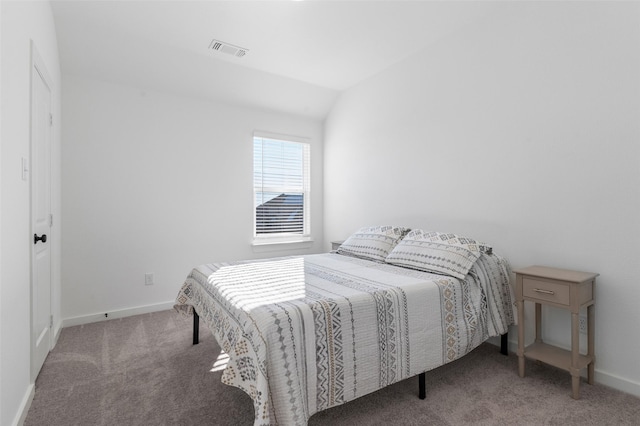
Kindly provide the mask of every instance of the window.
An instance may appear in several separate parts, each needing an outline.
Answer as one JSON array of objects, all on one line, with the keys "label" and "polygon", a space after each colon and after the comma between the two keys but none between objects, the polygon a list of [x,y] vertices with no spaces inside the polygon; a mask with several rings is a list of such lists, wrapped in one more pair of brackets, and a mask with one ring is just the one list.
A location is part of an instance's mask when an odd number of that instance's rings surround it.
[{"label": "window", "polygon": [[254,135],[253,141],[254,151],[254,244],[266,244],[282,242],[310,241],[309,210],[310,186],[310,147],[308,143],[258,135]]}]

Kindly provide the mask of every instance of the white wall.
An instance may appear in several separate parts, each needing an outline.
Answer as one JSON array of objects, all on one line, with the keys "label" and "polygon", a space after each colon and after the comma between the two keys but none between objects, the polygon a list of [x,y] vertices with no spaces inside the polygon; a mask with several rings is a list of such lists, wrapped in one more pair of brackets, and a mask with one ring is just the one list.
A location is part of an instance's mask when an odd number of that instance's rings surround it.
[{"label": "white wall", "polygon": [[[1,214],[0,231],[2,236],[0,246],[2,255],[0,267],[0,335],[2,339],[0,350],[0,425],[16,425],[30,401],[33,389],[30,376],[30,208],[30,183],[21,179],[21,158],[30,158],[30,100],[31,40],[33,40],[53,82],[52,93],[52,107],[54,118],[52,181],[52,209],[55,217],[59,219],[60,207],[60,161],[60,70],[54,24],[49,3],[37,1],[27,2],[1,1],[2,58],[1,175]],[[58,220],[52,231],[52,290],[55,331],[60,327],[59,303],[60,291],[60,228]]]},{"label": "white wall", "polygon": [[[164,93],[148,91],[113,83],[69,75],[63,77],[63,107],[64,117],[62,163],[64,172],[62,177],[64,222],[62,315],[66,324],[79,323],[115,315],[121,310],[130,313],[141,307],[162,308],[172,304],[182,283],[193,267],[210,262],[317,252],[323,248],[322,186],[323,123],[317,120],[232,106]],[[312,233],[315,241],[304,248],[279,246],[274,250],[255,250],[251,247],[253,211],[252,179],[253,157],[252,135],[255,130],[306,137],[310,138],[312,161]],[[146,272],[154,273],[156,283],[152,286],[143,285]]]},{"label": "white wall", "polygon": [[[640,395],[640,341],[636,327],[640,320],[637,256],[640,251],[640,11],[639,3],[583,2],[549,2],[504,4],[503,11],[440,42],[342,94],[329,116],[325,128],[325,242],[345,238],[359,226],[390,223],[470,235],[491,243],[497,252],[508,256],[514,268],[537,264],[599,272],[596,291],[596,380]],[[553,343],[570,346],[569,315],[564,311],[545,309],[544,338]]]}]

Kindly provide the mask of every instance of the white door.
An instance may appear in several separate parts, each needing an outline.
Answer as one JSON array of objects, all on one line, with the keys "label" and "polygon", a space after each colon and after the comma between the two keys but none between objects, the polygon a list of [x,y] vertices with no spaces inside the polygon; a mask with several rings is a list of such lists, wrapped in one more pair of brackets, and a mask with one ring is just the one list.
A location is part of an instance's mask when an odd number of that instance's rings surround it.
[{"label": "white door", "polygon": [[52,128],[51,97],[48,75],[33,45],[32,54],[31,83],[32,87],[31,120],[31,217],[32,231],[30,237],[32,248],[31,262],[32,266],[31,299],[31,344],[32,348],[31,365],[32,381],[36,378],[51,347],[51,231],[51,189],[50,185]]}]

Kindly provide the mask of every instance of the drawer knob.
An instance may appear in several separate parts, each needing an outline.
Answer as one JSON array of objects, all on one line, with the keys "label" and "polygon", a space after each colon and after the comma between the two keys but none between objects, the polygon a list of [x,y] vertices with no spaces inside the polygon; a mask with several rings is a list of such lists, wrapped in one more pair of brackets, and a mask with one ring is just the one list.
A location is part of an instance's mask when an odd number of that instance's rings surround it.
[{"label": "drawer knob", "polygon": [[536,289],[532,289],[536,292],[550,295],[554,295],[556,293],[553,291],[544,289],[540,289],[534,288]]}]

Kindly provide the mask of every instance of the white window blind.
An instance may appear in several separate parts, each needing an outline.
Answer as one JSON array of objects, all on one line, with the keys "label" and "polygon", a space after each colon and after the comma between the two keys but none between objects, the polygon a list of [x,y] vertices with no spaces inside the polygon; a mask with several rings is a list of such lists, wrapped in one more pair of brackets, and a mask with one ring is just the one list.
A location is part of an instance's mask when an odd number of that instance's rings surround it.
[{"label": "white window blind", "polygon": [[277,242],[300,241],[308,240],[310,232],[309,228],[310,158],[310,147],[308,143],[284,140],[254,135],[253,143],[254,147],[254,209],[255,213],[254,230],[254,241],[259,242]]}]

